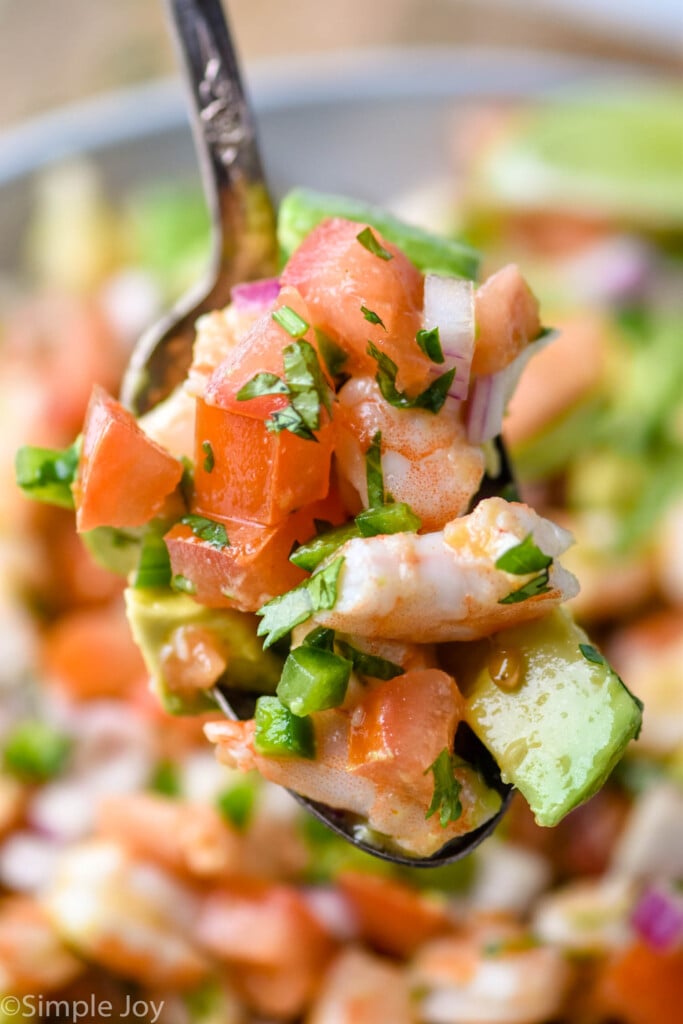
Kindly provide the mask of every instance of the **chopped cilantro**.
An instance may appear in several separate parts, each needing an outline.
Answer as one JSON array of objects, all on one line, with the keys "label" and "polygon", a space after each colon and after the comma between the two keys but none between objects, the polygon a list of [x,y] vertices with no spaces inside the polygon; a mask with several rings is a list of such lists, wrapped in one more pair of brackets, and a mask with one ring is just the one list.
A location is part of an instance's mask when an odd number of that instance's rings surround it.
[{"label": "chopped cilantro", "polygon": [[310,325],[294,310],[290,306],[284,305],[272,313],[272,319],[276,322],[293,338],[301,338],[308,330]]},{"label": "chopped cilantro", "polygon": [[296,626],[310,618],[316,611],[331,609],[336,602],[338,578],[344,559],[340,556],[322,570],[292,590],[269,601],[255,613],[263,618],[256,634],[266,637],[263,648],[267,648],[285,636]]},{"label": "chopped cilantro", "polygon": [[328,558],[345,542],[360,535],[355,522],[351,522],[338,527],[328,527],[327,531],[319,534],[310,540],[298,546],[290,555],[290,560],[296,565],[308,571],[313,571],[317,566]]},{"label": "chopped cilantro", "polygon": [[369,341],[367,352],[377,362],[378,370],[375,379],[385,400],[394,407],[407,409],[420,408],[427,410],[435,414],[439,412],[443,406],[455,376],[455,367],[437,378],[423,391],[411,399],[405,392],[398,390],[396,383],[398,367],[390,357],[380,351],[373,343]]},{"label": "chopped cilantro", "polygon": [[149,781],[149,789],[154,792],[169,797],[176,797],[180,795],[181,791],[181,786],[179,769],[177,764],[171,760],[166,759],[158,762]]},{"label": "chopped cilantro", "polygon": [[386,332],[386,327],[384,323],[377,313],[371,310],[362,304],[360,308],[365,320],[372,324],[381,326]]},{"label": "chopped cilantro", "polygon": [[366,227],[356,236],[361,245],[371,253],[384,261],[388,261],[393,258],[393,254],[383,247],[378,240],[370,227]]},{"label": "chopped cilantro", "polygon": [[329,651],[333,651],[335,633],[334,635],[334,630],[324,627],[316,627],[305,636],[303,643],[304,645]]},{"label": "chopped cilantro", "polygon": [[266,395],[288,395],[290,400],[288,405],[272,413],[264,424],[271,433],[278,433],[285,429],[307,440],[318,442],[313,432],[320,428],[320,409],[321,403],[331,413],[331,401],[330,390],[321,368],[314,348],[305,339],[289,345],[283,350],[284,380],[271,372],[258,373],[237,392],[237,399],[242,401]]},{"label": "chopped cilantro", "polygon": [[339,377],[348,358],[347,353],[335,342],[319,328],[314,328],[319,351],[322,358],[332,379]]},{"label": "chopped cilantro", "polygon": [[32,499],[70,509],[75,506],[71,487],[76,477],[80,451],[80,439],[72,445],[62,450],[25,446],[18,450],[15,461],[16,482],[25,494]]},{"label": "chopped cilantro", "polygon": [[201,540],[205,541],[209,546],[217,550],[221,550],[231,545],[230,543],[225,526],[218,522],[209,518],[199,515],[189,514],[181,518],[180,522],[190,528],[193,534]]},{"label": "chopped cilantro", "polygon": [[237,392],[236,397],[238,401],[244,401],[259,397],[276,394],[288,394],[289,390],[284,381],[274,373],[266,372],[262,372],[257,374],[242,387]]},{"label": "chopped cilantro", "polygon": [[351,662],[355,671],[360,675],[383,680],[389,680],[405,672],[403,667],[377,655],[370,654],[357,648],[345,641],[337,639],[336,646],[342,656]]},{"label": "chopped cilantro", "polygon": [[210,441],[207,440],[202,442],[201,446],[204,452],[205,456],[203,464],[204,471],[210,474],[213,470],[215,465],[215,458],[212,446]]},{"label": "chopped cilantro", "polygon": [[370,507],[381,506],[385,504],[385,497],[382,466],[381,461],[381,446],[382,436],[381,431],[377,431],[373,437],[371,444],[365,455],[368,502]]},{"label": "chopped cilantro", "polygon": [[402,502],[387,504],[364,510],[356,516],[355,522],[361,536],[366,537],[407,532],[415,532],[421,528],[421,520],[412,510],[408,504]]},{"label": "chopped cilantro", "polygon": [[187,577],[181,574],[176,574],[171,577],[171,588],[173,589],[189,595],[193,595],[196,593],[197,589],[196,585]]},{"label": "chopped cilantro", "polygon": [[340,556],[323,569],[315,574],[308,582],[308,590],[314,611],[329,610],[334,607],[337,597],[337,583],[344,559]]},{"label": "chopped cilantro", "polygon": [[455,777],[453,757],[445,747],[430,767],[425,770],[424,775],[431,771],[434,777],[434,788],[432,800],[425,816],[426,819],[438,812],[440,824],[443,829],[450,823],[458,820],[462,813],[462,804],[460,800],[461,784]]},{"label": "chopped cilantro", "polygon": [[526,575],[533,572],[538,572],[548,568],[552,562],[552,558],[542,552],[534,542],[532,534],[530,532],[522,541],[506,550],[495,562],[495,567],[514,575]]},{"label": "chopped cilantro", "polygon": [[602,666],[608,665],[607,661],[603,655],[592,645],[583,643],[579,645],[579,649],[584,658],[591,663]]},{"label": "chopped cilantro", "polygon": [[549,584],[549,574],[547,569],[545,569],[530,580],[520,588],[510,593],[498,601],[499,604],[514,604],[548,592],[552,589]]},{"label": "chopped cilantro", "polygon": [[265,425],[269,432],[274,433],[279,433],[286,430],[306,440],[318,442],[312,430],[305,423],[300,413],[292,404],[283,409],[275,411],[268,420],[265,421]]},{"label": "chopped cilantro", "polygon": [[422,329],[417,332],[416,339],[418,345],[422,352],[435,364],[443,364],[445,359],[440,340],[439,326],[436,326],[430,330]]}]

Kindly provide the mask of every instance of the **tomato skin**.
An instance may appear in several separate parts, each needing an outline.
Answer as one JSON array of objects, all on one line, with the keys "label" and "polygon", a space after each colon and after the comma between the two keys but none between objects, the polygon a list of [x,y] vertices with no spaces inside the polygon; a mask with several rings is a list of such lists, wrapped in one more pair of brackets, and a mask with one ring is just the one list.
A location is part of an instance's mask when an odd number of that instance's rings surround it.
[{"label": "tomato skin", "polygon": [[285,592],[304,580],[308,574],[289,561],[289,555],[295,543],[301,543],[315,535],[315,519],[321,519],[335,524],[343,522],[346,514],[337,498],[333,496],[291,514],[273,526],[233,519],[221,519],[230,541],[230,545],[218,550],[193,534],[190,527],[181,523],[175,525],[165,537],[170,556],[172,572],[190,580],[196,587],[194,595],[199,602],[210,607],[227,607],[249,612],[255,611],[269,599]]},{"label": "tomato skin", "polygon": [[179,484],[182,474],[182,464],[145,435],[131,413],[99,386],[94,386],[85,419],[82,447],[76,479],[73,488],[76,505],[76,524],[80,532],[104,525],[123,528],[143,525],[160,512],[167,498]]},{"label": "tomato skin", "polygon": [[[375,229],[371,229],[376,239],[392,256],[390,260],[381,259],[362,245],[356,237],[368,226],[338,218],[322,221],[307,237],[289,260],[281,276],[282,286],[292,286],[298,290],[309,308],[313,322],[350,354],[347,370],[353,374],[375,374],[378,366],[367,352],[369,339],[399,366],[398,384],[404,388],[422,388],[430,379],[430,363],[416,344],[416,334],[422,325],[423,278],[421,274],[397,247],[383,239]],[[370,323],[364,316],[361,305],[376,314],[384,325]]]}]

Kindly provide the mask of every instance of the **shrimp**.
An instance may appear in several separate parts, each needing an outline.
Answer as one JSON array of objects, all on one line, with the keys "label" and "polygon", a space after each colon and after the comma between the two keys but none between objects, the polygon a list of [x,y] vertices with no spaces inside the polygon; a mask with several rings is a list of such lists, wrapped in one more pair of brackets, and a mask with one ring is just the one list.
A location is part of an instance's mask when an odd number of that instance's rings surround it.
[{"label": "shrimp", "polygon": [[62,939],[84,956],[111,971],[149,986],[167,986],[174,990],[187,988],[200,983],[209,971],[209,962],[188,937],[198,908],[193,892],[154,865],[135,862],[118,844],[104,841],[92,841],[72,847],[64,854],[50,889],[45,893],[44,904],[49,918]]},{"label": "shrimp", "polygon": [[484,454],[480,447],[468,443],[460,413],[461,405],[449,397],[438,417],[422,409],[397,409],[384,400],[375,381],[369,377],[359,377],[349,381],[339,392],[339,405],[336,418],[337,432],[336,453],[339,482],[349,504],[368,507],[365,456],[377,432],[381,432],[381,459],[385,488],[397,502],[406,502],[421,519],[423,528],[430,531],[441,529],[451,519],[464,513],[479,488],[484,472]]},{"label": "shrimp", "polygon": [[324,978],[321,990],[307,1018],[308,1024],[413,1024],[416,1020],[411,1002],[407,976],[399,965],[361,949],[347,948],[336,959]]},{"label": "shrimp", "polygon": [[83,963],[67,949],[42,907],[32,897],[7,897],[0,906],[0,993],[27,994],[34,992],[50,992],[61,988],[79,975],[84,968]]},{"label": "shrimp", "polygon": [[438,814],[427,815],[434,793],[434,778],[429,770],[443,751],[452,749],[455,731],[462,715],[463,699],[451,677],[437,669],[415,670],[368,688],[353,706],[313,714],[316,746],[316,759],[262,756],[254,748],[254,722],[214,722],[205,727],[207,738],[218,745],[217,758],[230,766],[245,769],[256,768],[266,778],[324,804],[346,810],[363,818],[370,830],[391,837],[394,844],[412,856],[429,856],[453,838],[476,828],[498,811],[501,798],[487,788],[476,771],[463,763],[455,765],[455,775],[460,787],[461,814],[442,826]]},{"label": "shrimp", "polygon": [[[499,497],[482,500],[471,514],[449,522],[442,532],[420,535],[404,533],[366,538],[355,538],[345,543],[334,555],[343,558],[334,608],[315,612],[317,624],[365,637],[440,642],[473,640],[538,617],[578,592],[577,580],[554,560],[571,544],[571,535],[521,503],[510,503]],[[529,536],[545,555],[553,559],[547,571],[546,589],[537,588],[532,596],[508,603],[504,600],[534,579],[541,581],[537,574],[514,575],[495,567],[496,559]]]},{"label": "shrimp", "polygon": [[539,1024],[553,1018],[561,1008],[570,977],[570,970],[561,953],[551,948],[530,946],[524,933],[510,936],[504,932],[498,942],[494,934],[478,935],[474,932],[463,937],[447,937],[430,941],[418,952],[411,971],[413,987],[424,993],[419,1004],[419,1019],[429,1024],[526,1024]]},{"label": "shrimp", "polygon": [[188,879],[206,879],[220,877],[238,870],[241,858],[239,838],[213,807],[205,804],[189,803],[152,794],[137,793],[105,798],[98,806],[98,831],[101,836],[113,840],[136,856],[153,862]]}]

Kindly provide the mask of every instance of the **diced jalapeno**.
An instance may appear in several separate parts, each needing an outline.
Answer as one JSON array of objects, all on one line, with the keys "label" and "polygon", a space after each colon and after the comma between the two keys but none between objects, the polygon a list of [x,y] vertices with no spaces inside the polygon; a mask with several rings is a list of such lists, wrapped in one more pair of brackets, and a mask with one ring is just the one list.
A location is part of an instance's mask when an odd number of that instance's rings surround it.
[{"label": "diced jalapeno", "polygon": [[260,697],[256,704],[255,719],[256,726],[254,744],[256,751],[262,755],[275,757],[292,756],[313,759],[315,755],[315,738],[311,718],[296,716],[275,697]]}]

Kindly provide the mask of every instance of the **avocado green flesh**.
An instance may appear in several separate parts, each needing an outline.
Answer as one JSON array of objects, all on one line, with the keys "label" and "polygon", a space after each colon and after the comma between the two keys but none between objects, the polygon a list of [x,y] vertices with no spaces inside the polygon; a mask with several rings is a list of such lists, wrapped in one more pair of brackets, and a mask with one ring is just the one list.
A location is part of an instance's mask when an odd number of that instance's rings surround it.
[{"label": "avocado green flesh", "polygon": [[[588,644],[588,638],[563,608],[540,620],[499,633],[485,641],[464,645],[454,664],[457,680],[466,698],[465,720],[496,759],[504,781],[514,784],[529,803],[539,825],[552,826],[601,787],[631,739],[638,735],[642,709],[606,661],[596,665],[582,654],[578,644]],[[489,669],[500,650],[510,651],[520,666],[519,683],[512,691],[501,688],[491,677]]]},{"label": "avocado green flesh", "polygon": [[207,694],[200,693],[190,698],[173,691],[164,675],[162,653],[164,646],[171,642],[174,630],[185,625],[198,625],[216,633],[226,644],[230,653],[226,670],[217,681],[218,685],[269,694],[274,693],[282,670],[282,660],[271,651],[264,651],[256,635],[257,621],[254,616],[229,609],[213,609],[204,607],[185,594],[159,590],[147,590],[128,588],[125,592],[126,609],[132,632],[151,677],[152,687],[167,711],[172,714],[191,715],[214,709],[215,705]]}]

